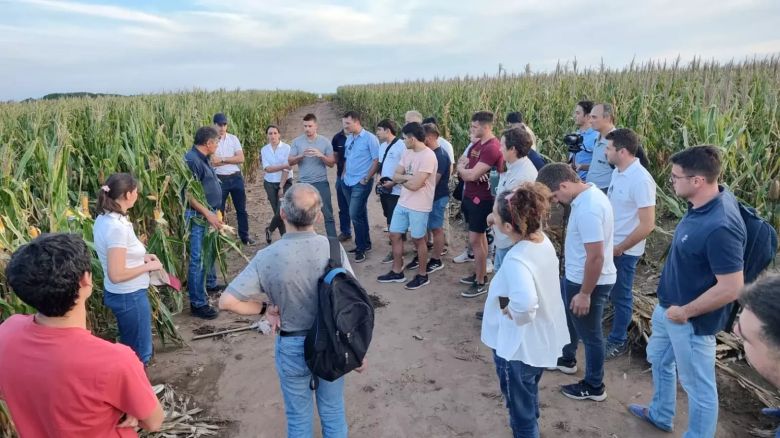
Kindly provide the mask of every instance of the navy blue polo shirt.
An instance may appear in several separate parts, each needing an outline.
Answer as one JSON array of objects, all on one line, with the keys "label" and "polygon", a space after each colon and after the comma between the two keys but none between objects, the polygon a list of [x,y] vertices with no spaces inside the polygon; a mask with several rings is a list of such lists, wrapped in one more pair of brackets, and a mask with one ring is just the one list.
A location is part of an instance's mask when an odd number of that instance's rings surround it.
[{"label": "navy blue polo shirt", "polygon": [[434,196],[434,200],[449,196],[449,181],[451,164],[449,156],[445,150],[441,147],[437,147],[434,151],[438,164],[437,173],[441,175],[439,182],[435,187]]},{"label": "navy blue polo shirt", "polygon": [[337,177],[341,177],[343,173],[345,161],[345,147],[347,138],[343,130],[336,133],[332,139],[332,145],[334,153],[338,153],[337,168]]},{"label": "navy blue polo shirt", "polygon": [[546,163],[543,157],[536,151],[532,149],[530,149],[528,155],[529,159],[537,170],[540,170]]},{"label": "navy blue polo shirt", "polygon": [[220,182],[214,170],[211,166],[208,157],[200,152],[194,145],[185,155],[184,158],[193,175],[201,184],[203,188],[207,203],[214,210],[221,208],[222,198],[222,191]]},{"label": "navy blue polo shirt", "polygon": [[[706,204],[698,208],[690,207],[675,230],[671,247],[664,266],[657,291],[660,305],[664,307],[686,305],[700,296],[717,283],[715,275],[731,274],[743,270],[743,258],[746,242],[746,229],[740,213],[737,201],[731,192],[719,186],[720,194]],[[714,335],[723,329],[731,306],[727,305],[714,311],[690,319],[696,335]]]}]

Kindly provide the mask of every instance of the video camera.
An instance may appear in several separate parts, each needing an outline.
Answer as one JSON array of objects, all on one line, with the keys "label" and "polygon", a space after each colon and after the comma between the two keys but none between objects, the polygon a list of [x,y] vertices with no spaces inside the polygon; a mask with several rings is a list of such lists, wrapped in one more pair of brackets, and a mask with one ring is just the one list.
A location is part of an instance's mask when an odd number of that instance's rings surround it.
[{"label": "video camera", "polygon": [[564,136],[563,140],[564,144],[568,147],[568,151],[573,154],[577,153],[584,149],[583,136],[577,133],[571,133]]}]

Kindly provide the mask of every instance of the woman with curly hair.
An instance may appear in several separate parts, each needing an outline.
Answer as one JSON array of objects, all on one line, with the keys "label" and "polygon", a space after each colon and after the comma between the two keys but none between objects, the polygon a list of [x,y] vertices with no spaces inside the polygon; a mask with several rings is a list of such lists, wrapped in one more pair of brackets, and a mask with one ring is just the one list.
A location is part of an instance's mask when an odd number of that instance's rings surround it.
[{"label": "woman with curly hair", "polygon": [[481,337],[482,342],[493,350],[500,388],[505,398],[514,437],[539,437],[538,419],[539,415],[538,387],[544,368],[556,366],[558,357],[563,346],[570,342],[564,307],[560,292],[559,263],[554,247],[543,231],[543,222],[549,212],[550,190],[541,184],[528,182],[511,191],[503,192],[497,197],[492,214],[496,227],[512,240],[512,244],[490,286],[484,309]]}]

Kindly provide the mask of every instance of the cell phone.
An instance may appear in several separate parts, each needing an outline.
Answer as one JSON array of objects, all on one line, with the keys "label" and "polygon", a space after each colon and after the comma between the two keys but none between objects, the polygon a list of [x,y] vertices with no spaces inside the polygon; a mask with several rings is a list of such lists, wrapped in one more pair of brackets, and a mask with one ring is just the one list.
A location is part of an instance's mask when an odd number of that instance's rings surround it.
[{"label": "cell phone", "polygon": [[500,308],[503,309],[507,307],[510,301],[508,297],[498,296],[499,300]]}]

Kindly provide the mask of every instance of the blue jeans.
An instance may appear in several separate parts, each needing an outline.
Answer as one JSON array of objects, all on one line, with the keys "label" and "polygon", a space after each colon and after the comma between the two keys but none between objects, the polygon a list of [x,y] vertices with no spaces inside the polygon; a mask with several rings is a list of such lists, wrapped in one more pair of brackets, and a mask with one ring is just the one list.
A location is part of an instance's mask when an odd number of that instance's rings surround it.
[{"label": "blue jeans", "polygon": [[504,397],[510,418],[510,424],[515,438],[539,438],[538,419],[540,415],[538,396],[538,385],[543,373],[543,368],[533,367],[519,361],[508,361],[496,355],[495,349],[493,355],[501,390]]},{"label": "blue jeans", "polygon": [[610,293],[610,299],[614,309],[614,317],[610,333],[607,339],[608,343],[619,344],[623,344],[627,342],[627,333],[628,327],[632,319],[633,301],[633,295],[632,290],[634,277],[639,256],[622,255],[614,258],[614,263],[617,270],[617,277],[616,282]]},{"label": "blue jeans", "polygon": [[367,201],[372,189],[373,181],[369,181],[365,186],[359,182],[352,186],[347,186],[342,179],[340,188],[343,192],[349,207],[349,212],[355,231],[355,239],[356,249],[360,251],[365,251],[371,246],[371,242],[369,234],[369,227],[367,215]]},{"label": "blue jeans", "polygon": [[657,304],[653,313],[652,320],[653,331],[647,346],[647,359],[651,364],[654,392],[648,415],[656,424],[672,428],[675,411],[678,373],[680,382],[688,397],[688,429],[683,438],[715,437],[718,413],[718,397],[716,385],[715,362],[715,352],[716,340],[714,335],[695,336],[692,323],[678,324],[668,320],[666,316],[666,309]]},{"label": "blue jeans", "polygon": [[201,307],[208,304],[208,300],[206,294],[206,287],[214,287],[217,283],[216,271],[214,263],[208,269],[204,264],[202,249],[203,241],[207,231],[208,225],[202,225],[191,219],[198,217],[203,218],[196,211],[187,209],[185,213],[185,218],[190,224],[190,258],[188,267],[187,284],[190,303],[192,307]]},{"label": "blue jeans", "polygon": [[312,427],[313,409],[312,392],[316,395],[317,410],[320,417],[323,438],[346,438],[348,434],[343,397],[344,377],[331,382],[319,378],[319,386],[315,392],[309,388],[311,373],[305,362],[304,355],[304,336],[295,336],[287,337],[277,336],[275,346],[275,362],[285,406],[285,411],[287,419],[287,438],[311,438],[313,434]]},{"label": "blue jeans", "polygon": [[495,247],[494,266],[494,272],[498,272],[502,264],[504,258],[509,251],[513,247],[511,246],[505,248],[501,248]]},{"label": "blue jeans", "polygon": [[351,219],[350,219],[348,202],[343,192],[340,188],[342,179],[337,177],[336,184],[337,200],[339,212],[338,211],[340,232],[345,235],[350,236],[352,235]]},{"label": "blue jeans", "polygon": [[324,219],[326,234],[330,237],[335,237],[337,236],[334,218],[332,208],[332,203],[330,187],[328,181],[320,181],[322,182],[311,183],[311,185],[315,187],[319,193],[322,201],[322,205],[321,209]]},{"label": "blue jeans", "polygon": [[[565,280],[565,293],[564,300],[567,314],[571,321],[570,330],[571,343],[563,347],[563,359],[570,362],[576,362],[576,353],[579,339],[582,339],[585,349],[585,356],[586,364],[584,381],[593,387],[600,388],[603,383],[605,352],[604,338],[602,328],[602,318],[605,305],[613,285],[597,285],[591,295],[591,306],[588,314],[581,317],[576,316],[571,313],[570,306],[572,298],[580,291],[581,285]],[[575,331],[571,330],[572,325]]]},{"label": "blue jeans", "polygon": [[140,289],[131,293],[115,294],[104,290],[103,301],[116,317],[120,339],[120,343],[128,346],[133,350],[144,365],[148,364],[153,354],[151,309],[148,299],[148,289]]},{"label": "blue jeans", "polygon": [[248,223],[248,217],[246,209],[246,197],[243,176],[239,173],[229,178],[221,179],[222,195],[221,211],[224,213],[228,194],[231,198],[237,215],[238,235],[242,242],[246,242],[249,240]]}]

